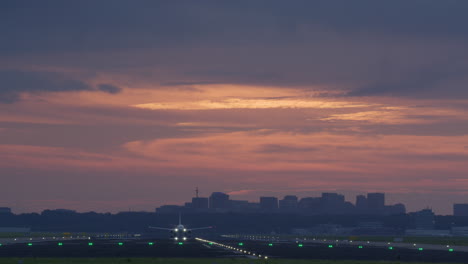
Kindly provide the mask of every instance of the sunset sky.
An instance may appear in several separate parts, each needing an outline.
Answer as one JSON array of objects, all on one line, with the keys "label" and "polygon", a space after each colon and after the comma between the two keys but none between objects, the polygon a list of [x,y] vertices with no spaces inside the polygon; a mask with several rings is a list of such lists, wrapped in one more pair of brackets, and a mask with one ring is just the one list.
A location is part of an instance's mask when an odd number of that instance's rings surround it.
[{"label": "sunset sky", "polygon": [[256,201],[260,195],[279,196],[294,194],[300,197],[319,196],[321,192],[338,192],[354,203],[356,194],[386,192],[388,204],[404,202],[410,212],[431,206],[437,214],[452,214],[452,203],[468,203],[468,0],[435,0],[349,1],[345,0],[301,1],[252,0],[228,1],[93,1],[19,1],[0,2],[0,206],[12,207],[14,213],[39,212],[44,209],[66,208],[80,211],[117,212],[131,209],[151,211],[162,204],[180,204],[191,199],[197,185],[203,197],[216,190],[229,193],[233,199]]}]

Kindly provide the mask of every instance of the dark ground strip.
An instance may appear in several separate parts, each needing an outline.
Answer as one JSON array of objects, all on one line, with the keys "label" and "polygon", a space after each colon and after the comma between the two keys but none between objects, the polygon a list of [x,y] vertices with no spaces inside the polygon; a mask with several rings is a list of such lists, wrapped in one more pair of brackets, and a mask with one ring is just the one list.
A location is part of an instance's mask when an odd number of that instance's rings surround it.
[{"label": "dark ground strip", "polygon": [[[17,257],[21,258],[32,257],[50,258],[59,257],[81,257],[85,258],[100,257],[136,257],[171,258],[219,258],[240,257],[244,255],[238,255],[226,250],[206,244],[193,241],[185,242],[182,246],[169,240],[135,240],[127,241],[105,240],[94,240],[91,247],[88,240],[80,241],[63,241],[61,246],[56,242],[33,243],[30,247],[25,243],[0,246],[0,257]],[[416,249],[392,248],[394,249],[364,246],[360,249],[357,245],[353,246],[340,245],[330,248],[326,245],[304,243],[301,248],[295,242],[279,243],[273,243],[269,246],[269,242],[255,241],[244,241],[242,247],[238,245],[239,241],[222,241],[222,243],[274,258],[303,259],[353,260],[377,260],[433,262],[459,262],[464,263],[468,258],[468,252],[457,252],[426,250],[420,251]]]},{"label": "dark ground strip", "polygon": [[341,245],[329,247],[327,244],[318,244],[304,243],[301,248],[298,244],[293,242],[281,243],[273,243],[269,247],[270,242],[254,241],[243,241],[243,246],[239,246],[239,241],[234,242],[222,242],[225,244],[250,251],[257,252],[272,258],[305,259],[347,260],[384,260],[393,261],[412,262],[416,261],[421,262],[460,262],[465,263],[468,259],[468,252],[425,250],[399,248],[395,247],[392,249],[385,247],[371,247],[363,245],[360,249],[358,244],[353,246]]}]

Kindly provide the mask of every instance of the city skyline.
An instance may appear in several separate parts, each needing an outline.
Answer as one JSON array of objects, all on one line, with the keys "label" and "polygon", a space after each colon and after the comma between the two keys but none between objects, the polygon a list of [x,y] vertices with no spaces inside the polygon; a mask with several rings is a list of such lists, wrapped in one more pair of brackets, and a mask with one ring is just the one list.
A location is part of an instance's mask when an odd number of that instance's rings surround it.
[{"label": "city skyline", "polygon": [[[365,207],[368,207],[367,203],[370,195],[382,195],[382,206],[398,206],[402,205],[404,213],[413,213],[428,209],[432,211],[437,215],[454,215],[456,210],[454,206],[458,207],[459,214],[468,215],[468,202],[457,202],[452,204],[446,205],[448,209],[443,213],[437,212],[432,206],[428,205],[416,208],[408,208],[403,200],[388,199],[388,193],[369,193],[357,192],[354,197],[348,197],[342,193],[330,192],[319,192],[314,195],[299,196],[293,193],[286,194],[282,196],[275,196],[271,195],[258,196],[253,199],[244,199],[244,197],[236,195],[237,191],[232,195],[222,192],[213,192],[208,195],[201,195],[197,186],[195,193],[190,199],[171,203],[155,202],[153,207],[141,209],[131,207],[118,209],[114,211],[103,211],[88,209],[67,208],[63,207],[49,208],[44,207],[37,211],[23,211],[13,207],[5,206],[0,206],[0,213],[8,211],[15,214],[30,213],[39,213],[50,210],[71,210],[75,212],[84,213],[88,212],[107,213],[138,212],[154,212],[155,207],[157,213],[159,208],[163,209],[162,213],[175,212],[184,212],[188,209],[199,209],[205,208],[204,206],[199,207],[193,204],[195,198],[206,199],[206,209],[218,208],[219,207],[211,205],[211,199],[212,195],[217,194],[227,195],[228,202],[247,202],[251,205],[256,206],[252,212],[262,211],[262,198],[272,198],[276,199],[277,207],[281,210],[281,201],[295,196],[297,208],[301,208],[307,211],[306,207],[300,206],[301,200],[314,199],[323,199],[325,195],[335,195],[342,196],[342,202],[353,205],[354,210],[358,208],[360,198],[364,198]],[[239,208],[235,205],[230,203],[219,208],[237,209],[233,212],[239,212],[245,209]],[[353,212],[350,214],[367,214],[362,211]],[[378,212],[373,212],[370,214],[381,214],[388,215],[388,213]],[[338,213],[332,210],[334,214]],[[344,213],[349,215],[349,212]],[[382,208],[376,210],[382,210]]]},{"label": "city skyline", "polygon": [[349,198],[361,193],[384,192],[391,203],[402,201],[410,212],[431,206],[437,214],[450,214],[451,204],[468,202],[468,32],[468,1],[408,0],[350,2],[343,0],[293,1],[266,0],[252,1],[143,1],[139,4],[125,0],[102,1],[46,1],[4,1],[0,3],[0,141],[0,206],[12,207],[19,212],[41,211],[46,208],[71,208],[80,211],[116,212],[128,209],[149,210],[160,204],[179,203],[192,198],[194,185],[204,190],[218,190],[245,200],[253,200],[258,196],[282,196],[288,194],[316,196],[323,192],[340,192]]}]

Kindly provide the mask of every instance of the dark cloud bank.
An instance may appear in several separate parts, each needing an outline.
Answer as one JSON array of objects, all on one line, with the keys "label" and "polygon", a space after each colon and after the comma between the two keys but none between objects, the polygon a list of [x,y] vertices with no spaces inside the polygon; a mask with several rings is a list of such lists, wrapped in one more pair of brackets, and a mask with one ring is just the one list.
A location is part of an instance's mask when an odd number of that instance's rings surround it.
[{"label": "dark cloud bank", "polygon": [[[440,98],[468,98],[466,83],[468,79],[468,58],[465,54],[468,43],[468,0],[400,0],[386,1],[364,0],[278,1],[274,0],[254,1],[127,1],[120,0],[106,1],[46,1],[5,1],[0,4],[0,30],[3,36],[0,45],[0,57],[10,61],[20,61],[117,73],[136,68],[156,69],[165,73],[159,75],[144,73],[147,79],[149,75],[161,83],[227,83],[296,86],[329,85],[349,91],[348,96],[368,96],[383,95]],[[70,87],[61,90],[87,90],[86,85],[68,79]],[[2,92],[3,101],[16,101],[17,92]],[[115,94],[119,90],[108,86],[98,86],[99,90]],[[73,59],[63,60],[63,54],[78,54]],[[46,56],[46,60],[33,60],[35,56]]]}]

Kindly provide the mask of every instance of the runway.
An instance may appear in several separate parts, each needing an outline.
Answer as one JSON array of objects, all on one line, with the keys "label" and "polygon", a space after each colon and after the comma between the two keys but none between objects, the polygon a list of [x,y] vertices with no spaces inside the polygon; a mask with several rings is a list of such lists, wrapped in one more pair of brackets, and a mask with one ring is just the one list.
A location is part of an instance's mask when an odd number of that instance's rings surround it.
[{"label": "runway", "polygon": [[346,260],[381,260],[409,262],[417,261],[422,262],[465,262],[468,257],[468,252],[457,251],[423,250],[382,246],[319,243],[287,241],[276,241],[270,242],[266,241],[246,240],[246,241],[230,239],[229,240],[196,238],[189,241],[181,242],[165,239],[156,240],[142,239],[89,239],[42,241],[35,241],[31,242],[25,241],[0,246],[0,257],[39,258],[59,258],[68,257],[72,258],[117,257],[183,258],[258,258],[305,259]]},{"label": "runway", "polygon": [[229,257],[236,254],[230,252],[194,241],[188,241],[181,244],[175,242],[171,240],[66,240],[64,241],[46,241],[26,242],[4,245],[0,246],[0,257],[18,257],[22,258],[33,257],[45,257],[49,258],[58,257],[138,257],[185,258],[202,258]]}]

